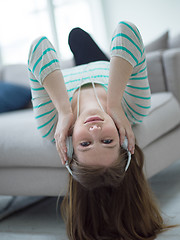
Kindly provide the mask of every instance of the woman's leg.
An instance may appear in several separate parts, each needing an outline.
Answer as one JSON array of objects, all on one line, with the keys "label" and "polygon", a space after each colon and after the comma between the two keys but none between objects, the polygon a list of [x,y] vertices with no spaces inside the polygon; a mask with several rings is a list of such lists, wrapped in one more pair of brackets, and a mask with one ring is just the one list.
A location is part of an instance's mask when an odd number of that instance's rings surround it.
[{"label": "woman's leg", "polygon": [[108,61],[110,60],[107,57],[98,46],[88,33],[83,30],[80,28],[73,28],[69,34],[68,42],[71,50],[74,56],[75,61],[76,65],[86,64],[90,62],[99,61],[101,60]]}]

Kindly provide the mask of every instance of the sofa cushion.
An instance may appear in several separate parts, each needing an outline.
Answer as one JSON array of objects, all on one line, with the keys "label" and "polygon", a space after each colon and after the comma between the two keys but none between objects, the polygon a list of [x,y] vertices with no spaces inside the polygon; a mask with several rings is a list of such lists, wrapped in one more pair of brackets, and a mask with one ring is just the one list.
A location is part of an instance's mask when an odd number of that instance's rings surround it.
[{"label": "sofa cushion", "polygon": [[168,40],[169,32],[167,31],[164,33],[156,39],[150,43],[145,46],[146,52],[150,52],[158,50],[163,50],[168,48]]},{"label": "sofa cushion", "polygon": [[13,84],[2,82],[0,82],[0,113],[6,112],[23,108],[27,106],[27,105],[30,101],[31,97],[31,93],[29,88]]},{"label": "sofa cushion", "polygon": [[[60,160],[59,156],[56,150],[55,144],[51,143],[44,139],[42,139],[39,133],[36,129],[36,126],[33,114],[32,109],[27,110],[23,110],[9,113],[2,114],[0,118],[0,131],[1,135],[0,140],[0,167],[29,167],[33,168],[42,167],[48,168],[59,167],[63,167]],[[149,115],[142,124],[133,126],[133,129],[135,133],[139,146],[143,148],[155,140],[168,132],[176,126],[180,121],[180,111],[179,106],[176,100],[171,93],[162,93],[158,94],[152,94],[152,106],[151,111]]]},{"label": "sofa cushion", "polygon": [[137,142],[138,145],[142,148],[143,148],[147,146],[162,136],[167,133],[178,125],[180,124],[180,107],[178,102],[171,92],[165,92],[163,93],[158,93],[152,94],[152,104],[149,116],[144,119],[143,123],[133,126],[133,130],[135,134]]},{"label": "sofa cushion", "polygon": [[179,34],[173,37],[170,37],[168,42],[169,48],[180,48],[180,32]]},{"label": "sofa cushion", "polygon": [[150,86],[152,93],[161,92],[167,91],[166,90],[166,83],[164,75],[164,72],[162,64],[162,51],[160,50],[158,51],[151,52],[147,54],[147,64],[148,78]]},{"label": "sofa cushion", "polygon": [[164,71],[165,73],[167,83],[167,87],[168,91],[172,92],[174,95],[178,100],[180,102],[180,64],[180,48],[176,48],[172,49],[169,49],[164,52],[162,56],[163,56]]}]

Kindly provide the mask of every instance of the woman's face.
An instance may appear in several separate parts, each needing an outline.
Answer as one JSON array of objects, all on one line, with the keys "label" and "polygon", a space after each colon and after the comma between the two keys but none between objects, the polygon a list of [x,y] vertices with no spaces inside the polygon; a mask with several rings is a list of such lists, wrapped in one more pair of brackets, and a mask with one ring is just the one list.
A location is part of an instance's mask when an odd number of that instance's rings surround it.
[{"label": "woman's face", "polygon": [[116,127],[111,117],[105,112],[100,111],[93,115],[91,112],[82,114],[80,116],[76,121],[73,132],[73,146],[75,154],[79,162],[89,165],[95,165],[108,166],[114,161],[118,158],[119,154],[120,145],[119,140],[119,135]]}]

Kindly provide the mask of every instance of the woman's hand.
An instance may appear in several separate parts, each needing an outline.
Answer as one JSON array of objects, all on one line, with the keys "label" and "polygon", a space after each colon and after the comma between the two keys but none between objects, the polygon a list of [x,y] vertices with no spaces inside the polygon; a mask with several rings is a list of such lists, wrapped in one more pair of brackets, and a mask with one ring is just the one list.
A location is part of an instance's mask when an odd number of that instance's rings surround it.
[{"label": "woman's hand", "polygon": [[132,153],[130,154],[134,154],[135,146],[135,138],[134,134],[132,130],[131,123],[130,125],[129,121],[126,116],[122,108],[123,107],[116,106],[118,107],[113,107],[110,109],[108,109],[108,113],[114,121],[119,131],[120,137],[120,144],[122,145],[124,141],[125,137],[126,136],[128,140],[128,150]]},{"label": "woman's hand", "polygon": [[73,124],[73,118],[74,120],[73,114],[72,112],[64,113],[62,112],[58,114],[58,120],[54,137],[56,142],[56,146],[58,153],[59,153],[62,164],[64,165],[67,160],[68,160],[67,155],[66,139],[68,136],[69,129],[70,129]]}]

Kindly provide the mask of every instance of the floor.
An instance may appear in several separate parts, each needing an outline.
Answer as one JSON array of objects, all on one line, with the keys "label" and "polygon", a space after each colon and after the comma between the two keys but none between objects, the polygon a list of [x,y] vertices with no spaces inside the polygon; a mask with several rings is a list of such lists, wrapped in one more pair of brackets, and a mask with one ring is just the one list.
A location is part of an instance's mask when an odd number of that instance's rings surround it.
[{"label": "floor", "polygon": [[[5,219],[0,223],[0,240],[67,240],[66,232],[64,224],[60,216],[56,212],[56,206],[57,198],[50,197],[36,204]],[[159,201],[160,206],[163,213],[163,217],[167,220],[169,224],[180,224],[180,161],[178,161],[167,169],[150,179],[150,183],[155,194]],[[158,240],[180,240],[180,228],[175,228],[162,234],[157,237]]]}]

